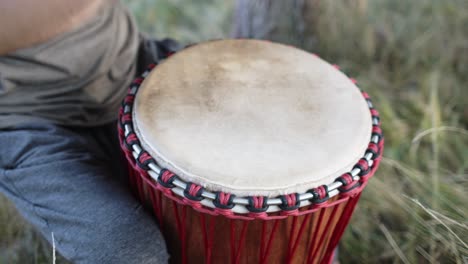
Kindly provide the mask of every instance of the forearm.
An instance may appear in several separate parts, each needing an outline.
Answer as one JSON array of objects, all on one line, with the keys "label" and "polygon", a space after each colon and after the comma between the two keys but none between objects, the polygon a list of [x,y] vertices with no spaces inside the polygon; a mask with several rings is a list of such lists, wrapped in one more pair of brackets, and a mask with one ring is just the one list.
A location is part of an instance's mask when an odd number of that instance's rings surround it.
[{"label": "forearm", "polygon": [[84,23],[94,15],[104,0],[44,0],[40,1],[34,0],[2,0],[0,3],[0,55],[38,43],[43,42],[60,34],[71,30]]}]

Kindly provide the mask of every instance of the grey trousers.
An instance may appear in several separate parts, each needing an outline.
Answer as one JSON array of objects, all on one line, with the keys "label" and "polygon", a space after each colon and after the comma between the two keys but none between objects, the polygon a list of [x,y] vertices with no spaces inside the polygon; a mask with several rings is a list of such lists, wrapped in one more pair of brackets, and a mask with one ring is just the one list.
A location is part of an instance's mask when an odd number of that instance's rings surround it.
[{"label": "grey trousers", "polygon": [[152,218],[133,197],[124,180],[126,171],[117,140],[116,125],[112,124],[91,128],[68,128],[59,126],[46,122],[17,126],[7,130],[0,130],[0,191],[15,204],[20,213],[42,233],[45,238],[51,241],[53,233],[57,250],[66,258],[76,263],[167,263],[168,257],[163,238]]}]

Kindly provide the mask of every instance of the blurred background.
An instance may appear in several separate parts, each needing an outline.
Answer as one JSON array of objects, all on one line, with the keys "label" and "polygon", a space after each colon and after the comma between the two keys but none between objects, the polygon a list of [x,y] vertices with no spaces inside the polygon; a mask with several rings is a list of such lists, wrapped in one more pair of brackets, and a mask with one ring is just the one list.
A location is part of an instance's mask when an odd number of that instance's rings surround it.
[{"label": "blurred background", "polygon": [[[338,64],[344,72],[358,80],[358,86],[369,93],[380,112],[386,140],[386,146],[381,168],[366,189],[341,242],[340,263],[468,263],[468,26],[468,0],[423,0],[419,1],[365,0],[324,1],[316,0],[239,0],[235,1],[209,0],[186,1],[178,0],[124,0],[135,17],[141,30],[156,38],[170,37],[186,44],[212,39],[234,37],[263,38],[294,45],[316,53],[329,62]],[[0,263],[52,263],[52,248],[43,241],[4,198],[0,196]]]}]

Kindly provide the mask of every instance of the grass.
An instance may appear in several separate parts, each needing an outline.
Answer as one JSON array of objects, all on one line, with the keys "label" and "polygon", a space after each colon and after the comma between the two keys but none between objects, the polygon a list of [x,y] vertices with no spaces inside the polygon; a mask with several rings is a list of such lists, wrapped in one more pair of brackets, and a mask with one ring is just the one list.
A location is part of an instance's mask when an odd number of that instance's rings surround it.
[{"label": "grass", "polygon": [[[426,1],[398,2],[381,0],[372,2],[356,1],[347,4],[332,2],[323,2],[319,9],[320,14],[315,27],[318,43],[313,49],[329,60],[336,62],[359,81],[359,85],[370,93],[381,113],[386,140],[386,149],[381,168],[366,190],[343,240],[343,261],[379,263],[383,262],[422,263],[464,263],[468,255],[467,165],[468,160],[467,105],[468,36],[464,26],[468,22],[466,1]],[[358,8],[356,2],[365,4]]]},{"label": "grass", "polygon": [[52,256],[52,253],[49,247],[36,232],[34,232],[33,228],[21,218],[13,207],[4,197],[0,196],[0,263],[51,263],[49,260],[49,255]]},{"label": "grass", "polygon": [[[463,0],[437,1],[350,0],[346,1],[319,1],[305,18],[306,35],[297,39],[289,33],[277,34],[277,41],[295,43],[306,49],[317,53],[328,61],[338,64],[344,71],[358,80],[358,85],[369,93],[381,114],[386,141],[386,146],[381,168],[366,189],[342,241],[340,256],[342,263],[466,263],[468,259],[468,176],[468,26],[468,2]],[[187,43],[230,36],[233,6],[231,1],[215,1],[201,0],[196,2],[151,0],[131,1],[127,0],[128,4],[142,29],[159,38],[168,36]],[[51,249],[43,244],[31,228],[20,219],[3,198],[0,202],[0,263],[51,263]]]}]

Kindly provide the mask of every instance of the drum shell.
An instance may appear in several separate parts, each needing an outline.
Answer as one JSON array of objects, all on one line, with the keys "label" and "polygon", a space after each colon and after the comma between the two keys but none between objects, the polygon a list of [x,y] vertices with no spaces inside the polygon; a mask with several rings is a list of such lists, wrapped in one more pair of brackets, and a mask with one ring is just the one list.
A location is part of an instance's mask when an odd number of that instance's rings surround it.
[{"label": "drum shell", "polygon": [[[235,219],[240,216],[231,211],[225,214],[217,208],[206,208],[197,201],[189,200],[185,195],[175,194],[171,188],[167,188],[158,183],[161,177],[155,174],[157,170],[153,170],[152,175],[148,174],[148,167],[140,157],[142,148],[132,120],[133,101],[138,87],[148,73],[144,73],[143,78],[136,79],[132,85],[120,111],[119,126],[122,147],[129,163],[130,183],[141,201],[152,208],[160,228],[165,236],[172,263],[328,263],[332,260],[334,250],[346,227],[363,188],[378,166],[383,148],[382,134],[373,131],[371,142],[377,137],[382,140],[373,142],[380,146],[371,157],[374,162],[368,163],[370,172],[365,173],[356,179],[356,174],[347,173],[354,178],[345,191],[334,192],[339,194],[322,202],[307,200],[313,204],[294,211],[283,211],[276,213],[250,214],[242,215],[243,220]],[[373,109],[367,94],[363,93],[371,111],[373,128],[379,128],[378,112]],[[150,154],[154,164],[159,168],[164,168],[157,156]],[[256,218],[249,221],[245,218]],[[135,158],[139,160],[136,165]]]},{"label": "drum shell", "polygon": [[345,198],[334,197],[322,205],[312,205],[303,209],[309,211],[305,214],[297,216],[291,215],[282,219],[266,220],[261,219],[249,220],[242,220],[229,218],[222,215],[215,216],[198,211],[191,206],[191,201],[184,201],[159,185],[147,173],[132,162],[129,163],[130,184],[141,201],[150,207],[165,238],[172,263],[331,263],[334,251],[360,195],[362,188],[356,189],[353,194]]}]

